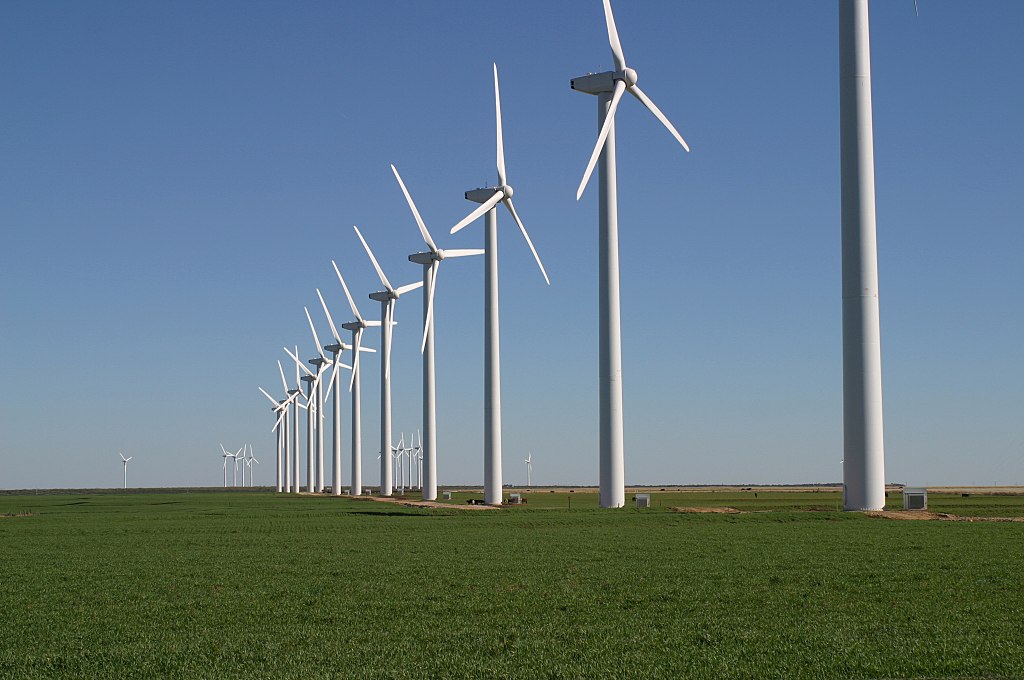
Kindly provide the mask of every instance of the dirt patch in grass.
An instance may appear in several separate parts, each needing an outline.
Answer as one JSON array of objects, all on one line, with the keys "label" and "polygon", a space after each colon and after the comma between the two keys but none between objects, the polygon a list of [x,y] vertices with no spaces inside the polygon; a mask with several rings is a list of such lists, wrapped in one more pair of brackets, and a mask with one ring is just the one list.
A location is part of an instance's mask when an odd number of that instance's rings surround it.
[{"label": "dirt patch in grass", "polygon": [[941,513],[919,510],[893,510],[889,511],[870,511],[863,513],[867,516],[878,518],[901,520],[926,520],[976,522],[1024,522],[1024,517],[995,517],[973,516],[962,516],[946,513]]},{"label": "dirt patch in grass", "polygon": [[725,506],[720,507],[669,507],[669,510],[673,512],[690,513],[695,513],[726,514],[745,514],[744,512],[736,508]]},{"label": "dirt patch in grass", "polygon": [[360,496],[362,497],[343,497],[353,500],[363,500],[401,505],[407,507],[434,508],[442,508],[468,510],[496,510],[500,508],[496,506],[447,503],[432,501],[418,501],[396,497]]}]

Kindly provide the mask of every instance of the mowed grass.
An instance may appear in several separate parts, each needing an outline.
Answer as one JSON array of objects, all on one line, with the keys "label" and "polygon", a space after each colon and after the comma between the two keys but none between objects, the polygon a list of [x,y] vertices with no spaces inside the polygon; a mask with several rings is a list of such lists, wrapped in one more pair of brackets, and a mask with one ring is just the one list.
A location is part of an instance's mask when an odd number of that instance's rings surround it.
[{"label": "mowed grass", "polygon": [[0,518],[3,577],[0,588],[0,677],[750,677],[1020,677],[1024,670],[1024,523],[895,521],[837,512],[772,511],[735,515],[680,514],[665,509],[601,511],[574,499],[572,511],[529,506],[495,511],[429,510],[345,499],[276,496],[270,493],[0,497],[0,514],[32,511],[32,516]]}]

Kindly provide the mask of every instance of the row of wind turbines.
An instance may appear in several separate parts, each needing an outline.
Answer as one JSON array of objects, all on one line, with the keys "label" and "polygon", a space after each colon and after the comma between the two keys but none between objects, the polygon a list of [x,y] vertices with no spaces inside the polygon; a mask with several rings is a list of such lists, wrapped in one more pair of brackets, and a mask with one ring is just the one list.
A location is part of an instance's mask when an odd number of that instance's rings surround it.
[{"label": "row of wind turbines", "polygon": [[249,472],[249,487],[254,486],[254,464],[259,465],[260,461],[256,459],[253,453],[251,444],[245,444],[234,453],[228,452],[222,443],[221,446],[223,462],[223,485],[226,489],[228,485],[227,479],[228,459],[233,459],[233,487],[238,487],[238,478],[239,460],[242,465],[241,484],[242,488],[246,486],[245,477],[245,471],[248,466]]},{"label": "row of wind turbines", "polygon": [[[299,410],[306,410],[307,492],[324,492],[324,405],[333,390],[333,494],[341,495],[341,418],[339,369],[350,370],[348,390],[351,394],[351,495],[362,495],[360,369],[362,353],[375,351],[363,346],[363,332],[380,327],[380,495],[393,494],[391,419],[391,355],[396,302],[403,296],[422,288],[422,491],[424,500],[437,499],[437,451],[434,334],[434,305],[440,264],[448,259],[484,255],[484,502],[499,505],[502,500],[500,332],[497,237],[499,204],[503,205],[521,232],[547,284],[549,277],[512,200],[514,192],[508,181],[505,164],[497,65],[494,69],[497,185],[465,191],[464,198],[480,205],[449,230],[452,236],[484,216],[484,249],[441,249],[434,241],[396,167],[390,166],[428,249],[408,255],[409,261],[422,266],[422,279],[396,287],[391,284],[359,229],[354,229],[384,288],[368,295],[382,306],[380,320],[369,320],[361,314],[336,262],[331,261],[354,319],[341,327],[351,332],[351,343],[343,342],[321,290],[316,291],[334,341],[322,346],[308,308],[306,314],[317,352],[304,363],[297,352],[284,348],[295,364],[295,383],[288,384],[283,366],[278,362],[284,394],[279,400],[260,388],[273,405],[277,438],[277,491],[299,492]],[[846,509],[880,509],[884,503],[881,394],[874,204],[874,183],[867,0],[839,0],[844,332],[844,493]],[[572,78],[570,88],[597,97],[598,137],[576,193],[580,200],[596,167],[598,174],[599,286],[599,467],[601,507],[621,507],[625,504],[621,326],[620,317],[615,115],[626,92],[652,113],[687,152],[690,148],[675,127],[638,85],[638,72],[627,65],[609,0],[602,1],[615,70]],[[533,457],[526,459],[529,485]],[[344,353],[350,353],[351,364],[340,362]],[[326,396],[322,378],[329,373]]]}]

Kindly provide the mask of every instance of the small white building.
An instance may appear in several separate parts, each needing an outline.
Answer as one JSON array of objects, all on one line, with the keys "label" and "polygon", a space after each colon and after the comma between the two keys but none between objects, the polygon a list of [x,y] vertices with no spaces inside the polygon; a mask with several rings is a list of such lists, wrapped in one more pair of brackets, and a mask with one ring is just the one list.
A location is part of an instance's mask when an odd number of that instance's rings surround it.
[{"label": "small white building", "polygon": [[903,487],[903,504],[904,510],[923,510],[927,509],[927,488],[923,487]]},{"label": "small white building", "polygon": [[650,494],[635,494],[634,499],[635,497],[636,508],[651,508],[651,498]]}]

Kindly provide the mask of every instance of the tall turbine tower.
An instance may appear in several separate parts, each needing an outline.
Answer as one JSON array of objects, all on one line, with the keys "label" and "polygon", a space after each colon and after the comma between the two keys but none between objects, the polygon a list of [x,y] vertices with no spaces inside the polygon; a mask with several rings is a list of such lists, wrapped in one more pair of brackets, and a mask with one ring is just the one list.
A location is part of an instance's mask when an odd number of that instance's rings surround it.
[{"label": "tall turbine tower", "polygon": [[[382,450],[391,443],[391,395],[390,372],[395,305],[401,295],[424,286],[422,281],[394,288],[390,283],[358,228],[354,227],[357,234],[372,263],[385,289],[384,291],[370,293],[369,298],[381,303],[382,322],[381,331],[381,417],[380,421]],[[383,496],[390,496],[392,492],[390,484],[390,459],[382,455],[380,472],[381,488],[379,493]]]},{"label": "tall turbine tower", "polygon": [[[334,366],[328,388],[327,398],[331,397],[329,392],[334,391],[333,414],[333,431],[332,446],[333,460],[332,495],[341,495],[342,489],[341,460],[341,392],[338,382],[338,371],[339,367],[351,369],[351,367],[338,361],[342,350],[352,350],[351,346],[343,343],[322,295],[319,289],[316,290],[326,316],[335,342],[323,348],[332,353],[332,362]],[[363,351],[368,348],[359,348]]]},{"label": "tall turbine tower", "polygon": [[359,314],[358,310],[336,263],[331,261],[356,320],[341,326],[352,333],[354,351],[349,389],[351,394],[352,410],[352,468],[351,495],[356,496],[362,494],[361,466],[361,401],[360,378],[359,370],[362,335],[366,328],[379,326],[381,322],[366,320]]},{"label": "tall turbine tower", "polygon": [[129,461],[134,457],[132,456],[125,458],[119,451],[119,454],[123,463],[124,471],[124,486],[123,488],[127,489],[127,465]]},{"label": "tall turbine tower", "polygon": [[423,267],[423,301],[424,331],[421,345],[422,363],[422,420],[425,442],[421,435],[420,461],[422,466],[424,454],[426,458],[425,475],[420,479],[421,495],[424,500],[437,500],[437,465],[434,344],[434,324],[433,303],[435,295],[437,275],[442,261],[450,257],[460,257],[484,254],[483,249],[439,249],[434,242],[413,200],[396,168],[392,165],[392,169],[415,219],[421,234],[429,250],[409,255],[408,260]]},{"label": "tall turbine tower", "polygon": [[609,40],[616,70],[576,78],[571,81],[571,89],[598,96],[598,139],[577,193],[578,201],[599,159],[599,270],[599,380],[600,402],[599,434],[600,448],[600,506],[606,508],[621,507],[625,504],[622,384],[618,249],[617,195],[614,116],[623,94],[627,91],[643,104],[688,152],[688,146],[673,125],[637,85],[637,71],[626,66],[609,0],[604,0],[604,9]]},{"label": "tall turbine tower", "polygon": [[529,246],[546,282],[551,284],[529,236],[512,203],[513,189],[507,184],[504,158],[500,100],[496,63],[493,70],[494,76],[496,118],[496,139],[498,186],[467,191],[465,199],[482,204],[450,230],[454,234],[486,213],[485,237],[485,302],[484,447],[484,488],[485,504],[500,505],[502,500],[501,439],[500,371],[500,336],[498,282],[497,206],[500,201],[507,208]]},{"label": "tall turbine tower", "polygon": [[885,503],[883,419],[873,146],[868,0],[839,0],[842,265],[844,428],[844,509],[849,510],[881,510]]}]

